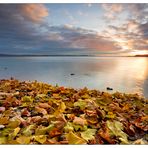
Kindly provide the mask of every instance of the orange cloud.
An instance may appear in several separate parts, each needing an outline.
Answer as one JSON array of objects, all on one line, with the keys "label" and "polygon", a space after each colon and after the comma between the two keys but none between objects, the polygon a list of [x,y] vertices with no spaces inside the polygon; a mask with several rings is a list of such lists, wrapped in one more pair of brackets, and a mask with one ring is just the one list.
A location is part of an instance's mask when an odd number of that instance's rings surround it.
[{"label": "orange cloud", "polygon": [[123,8],[124,7],[120,4],[102,4],[103,9],[107,12],[104,14],[105,18],[110,19],[115,19],[117,14],[121,12],[122,12]]},{"label": "orange cloud", "polygon": [[84,34],[82,37],[78,37],[73,40],[72,43],[73,47],[79,47],[91,49],[97,49],[95,50],[105,52],[109,51],[111,52],[114,51],[120,51],[121,48],[114,42],[109,40],[109,39],[102,37],[104,36],[91,35],[87,34],[86,37]]},{"label": "orange cloud", "polygon": [[107,11],[110,11],[116,13],[117,12],[121,12],[123,8],[124,7],[120,4],[102,4],[103,8]]},{"label": "orange cloud", "polygon": [[22,4],[21,10],[22,16],[29,20],[30,21],[38,23],[42,21],[44,17],[48,16],[49,14],[47,8],[42,4],[24,4],[23,6]]}]

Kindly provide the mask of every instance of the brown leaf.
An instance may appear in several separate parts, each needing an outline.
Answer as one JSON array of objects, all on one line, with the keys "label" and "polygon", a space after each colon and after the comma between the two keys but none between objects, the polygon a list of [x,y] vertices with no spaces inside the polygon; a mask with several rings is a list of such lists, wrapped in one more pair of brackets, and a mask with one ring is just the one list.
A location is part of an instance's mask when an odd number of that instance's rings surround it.
[{"label": "brown leaf", "polygon": [[63,133],[57,128],[53,128],[49,133],[50,136],[53,137],[61,135]]},{"label": "brown leaf", "polygon": [[115,144],[114,138],[113,140],[111,137],[110,137],[108,128],[105,128],[105,130],[101,130],[103,129],[99,130],[98,134],[105,140],[109,143],[111,144]]},{"label": "brown leaf", "polygon": [[31,116],[30,112],[26,109],[28,108],[24,108],[23,110],[22,108],[21,115],[29,117],[30,116]]},{"label": "brown leaf", "polygon": [[50,108],[50,105],[47,103],[39,103],[39,105],[38,103],[39,107],[46,109]]},{"label": "brown leaf", "polygon": [[37,107],[36,105],[35,110],[39,113],[43,113],[41,114],[46,115],[47,113],[47,111],[43,108]]},{"label": "brown leaf", "polygon": [[86,120],[79,117],[75,117],[73,121],[74,124],[78,124],[83,126],[88,123],[87,122]]}]

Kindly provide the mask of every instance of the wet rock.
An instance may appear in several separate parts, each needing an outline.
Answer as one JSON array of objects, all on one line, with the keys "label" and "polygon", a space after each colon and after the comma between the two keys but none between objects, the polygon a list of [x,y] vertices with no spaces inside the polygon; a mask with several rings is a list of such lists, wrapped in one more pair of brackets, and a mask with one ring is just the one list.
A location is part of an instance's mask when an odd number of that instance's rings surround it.
[{"label": "wet rock", "polygon": [[105,88],[108,90],[113,90],[113,88],[109,87]]}]

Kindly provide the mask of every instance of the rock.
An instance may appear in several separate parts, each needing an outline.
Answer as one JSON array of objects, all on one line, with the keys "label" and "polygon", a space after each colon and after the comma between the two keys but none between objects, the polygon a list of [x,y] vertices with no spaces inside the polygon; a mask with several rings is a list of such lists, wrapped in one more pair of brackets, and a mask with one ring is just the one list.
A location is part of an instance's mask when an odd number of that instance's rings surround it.
[{"label": "rock", "polygon": [[69,74],[72,75],[76,75],[73,73]]},{"label": "rock", "polygon": [[109,90],[113,90],[113,88],[108,87],[105,89]]}]

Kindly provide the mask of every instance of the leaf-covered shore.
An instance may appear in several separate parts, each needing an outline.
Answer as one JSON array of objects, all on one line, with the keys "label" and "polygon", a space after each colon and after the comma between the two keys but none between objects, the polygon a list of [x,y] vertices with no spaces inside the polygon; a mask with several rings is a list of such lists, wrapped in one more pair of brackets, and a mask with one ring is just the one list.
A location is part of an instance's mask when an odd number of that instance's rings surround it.
[{"label": "leaf-covered shore", "polygon": [[55,86],[35,81],[34,82],[26,81],[21,82],[12,78],[11,80],[0,80],[0,144],[148,144],[148,101],[144,98],[141,97],[136,94],[125,94],[117,92],[113,94],[96,90],[90,90],[86,88],[81,89],[77,89]]}]

